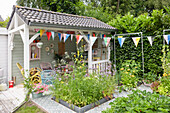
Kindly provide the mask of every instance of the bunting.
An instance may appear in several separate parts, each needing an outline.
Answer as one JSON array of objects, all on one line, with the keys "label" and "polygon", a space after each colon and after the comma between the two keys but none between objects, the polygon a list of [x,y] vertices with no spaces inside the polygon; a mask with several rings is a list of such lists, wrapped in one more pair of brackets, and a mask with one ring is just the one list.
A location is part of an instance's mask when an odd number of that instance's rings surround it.
[{"label": "bunting", "polygon": [[45,30],[41,29],[40,32],[40,37],[42,37],[43,33],[44,35]]},{"label": "bunting", "polygon": [[136,37],[132,38],[136,46],[137,47],[140,40],[140,37]]},{"label": "bunting", "polygon": [[109,37],[105,38],[104,37],[104,41],[106,46],[107,47],[110,42],[111,38],[107,38]]},{"label": "bunting", "polygon": [[170,35],[164,35],[164,38],[167,43],[168,45],[170,41]]},{"label": "bunting", "polygon": [[95,33],[93,33],[93,37],[95,37]]},{"label": "bunting", "polygon": [[73,34],[71,34],[71,42],[73,38]]},{"label": "bunting", "polygon": [[39,32],[41,30],[37,29],[34,29],[35,32]]},{"label": "bunting", "polygon": [[67,40],[70,35],[71,34],[63,34],[64,38],[64,42]]},{"label": "bunting", "polygon": [[91,41],[92,45],[93,45],[97,38],[98,37],[91,37]]},{"label": "bunting", "polygon": [[154,40],[155,39],[150,36],[147,37],[151,46],[152,46]]},{"label": "bunting", "polygon": [[55,32],[51,31],[52,37],[53,41],[54,39]]},{"label": "bunting", "polygon": [[102,39],[103,39],[107,36],[105,34],[102,34]]},{"label": "bunting", "polygon": [[90,38],[90,34],[86,35],[88,36],[88,41]]},{"label": "bunting", "polygon": [[118,40],[121,48],[124,42],[125,38],[122,37],[124,36],[118,36]]},{"label": "bunting", "polygon": [[46,34],[48,38],[49,41],[52,34],[50,33],[52,32],[46,32]]},{"label": "bunting", "polygon": [[62,34],[60,33],[58,33],[59,40],[61,41],[62,39]]},{"label": "bunting", "polygon": [[83,36],[79,35],[76,35],[77,42],[76,42],[78,45]]}]

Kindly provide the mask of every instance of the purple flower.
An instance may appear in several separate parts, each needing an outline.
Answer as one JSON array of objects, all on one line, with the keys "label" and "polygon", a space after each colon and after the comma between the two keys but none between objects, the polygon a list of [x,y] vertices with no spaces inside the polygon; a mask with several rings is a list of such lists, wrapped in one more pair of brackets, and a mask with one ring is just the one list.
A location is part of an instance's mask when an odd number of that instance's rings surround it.
[{"label": "purple flower", "polygon": [[59,78],[59,81],[61,81],[61,78]]},{"label": "purple flower", "polygon": [[88,76],[87,73],[83,76],[86,77]]}]

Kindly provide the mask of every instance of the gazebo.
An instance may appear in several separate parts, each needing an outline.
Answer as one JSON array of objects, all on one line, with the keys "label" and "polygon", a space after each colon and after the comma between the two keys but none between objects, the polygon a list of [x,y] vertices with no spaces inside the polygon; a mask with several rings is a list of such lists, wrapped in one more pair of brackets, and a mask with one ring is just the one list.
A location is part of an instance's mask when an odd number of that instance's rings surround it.
[{"label": "gazebo", "polygon": [[[53,32],[56,34],[60,33],[61,34],[67,34],[72,35],[76,40],[77,35],[81,36],[88,46],[87,56],[88,66],[89,69],[98,65],[102,69],[102,63],[106,65],[109,61],[110,57],[110,49],[109,42],[104,49],[102,48],[103,38],[108,38],[107,35],[112,33],[116,31],[117,29],[98,20],[94,18],[76,15],[62,13],[44,10],[38,9],[19,6],[14,6],[12,14],[9,22],[7,27],[8,31],[8,80],[11,80],[11,76],[20,76],[17,68],[15,64],[18,62],[22,64],[27,75],[28,70],[32,67],[38,66],[40,62],[47,61],[51,61],[53,57],[52,53],[55,51],[60,54],[62,54],[62,51],[76,51],[76,41],[69,38],[65,43],[65,36],[64,38],[64,42],[60,43],[62,36],[55,35],[51,40],[49,34],[45,39],[45,32]],[[32,53],[32,49],[36,49],[31,47],[35,45],[34,41],[40,38],[43,43],[43,47],[40,49],[38,49],[38,53]],[[93,59],[93,55],[98,55],[97,59]],[[97,37],[98,41],[92,39]],[[101,58],[105,52],[104,58]],[[21,77],[17,77],[19,81]],[[38,28],[39,32],[36,31]],[[54,45],[56,48],[54,49]],[[94,51],[101,51],[97,52]]]}]

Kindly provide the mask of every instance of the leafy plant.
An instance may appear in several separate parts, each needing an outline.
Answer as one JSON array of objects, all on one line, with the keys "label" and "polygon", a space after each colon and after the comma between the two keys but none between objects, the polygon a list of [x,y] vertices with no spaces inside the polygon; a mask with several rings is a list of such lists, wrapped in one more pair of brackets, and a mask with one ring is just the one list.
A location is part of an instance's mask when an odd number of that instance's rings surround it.
[{"label": "leafy plant", "polygon": [[121,67],[119,71],[121,78],[120,83],[122,83],[122,86],[121,87],[125,90],[130,90],[132,88],[136,87],[139,80],[138,75],[139,70],[140,72],[139,64],[136,64],[134,60],[126,60],[122,65],[122,69]]},{"label": "leafy plant", "polygon": [[137,91],[133,91],[133,93],[129,95],[127,96],[129,97],[119,97],[117,98],[112,102],[108,105],[111,105],[111,107],[104,111],[101,112],[103,113],[140,113],[138,112],[147,113],[154,113],[152,112],[159,113],[169,113],[170,111],[170,97],[165,96],[161,96],[155,92],[153,93],[144,91],[136,90]]},{"label": "leafy plant", "polygon": [[168,76],[163,76],[161,79],[160,85],[158,87],[158,91],[161,95],[165,95],[170,96],[170,75],[166,75]]},{"label": "leafy plant", "polygon": [[147,73],[145,73],[144,76],[144,82],[148,84],[149,84],[157,80],[158,76],[157,78],[157,75],[151,72]]}]

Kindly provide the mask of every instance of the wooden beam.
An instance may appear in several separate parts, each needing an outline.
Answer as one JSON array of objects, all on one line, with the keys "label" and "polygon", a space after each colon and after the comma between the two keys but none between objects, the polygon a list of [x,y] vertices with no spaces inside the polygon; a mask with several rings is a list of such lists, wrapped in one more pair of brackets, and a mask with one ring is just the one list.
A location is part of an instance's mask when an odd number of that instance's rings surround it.
[{"label": "wooden beam", "polygon": [[88,44],[90,43],[87,36],[81,31],[79,31],[81,35],[83,35],[84,38]]},{"label": "wooden beam", "polygon": [[29,54],[29,50],[30,52],[29,47],[29,29],[27,25],[25,25],[24,28],[24,65],[25,77],[28,77],[29,76],[30,62],[29,57],[30,59]]},{"label": "wooden beam", "polygon": [[24,32],[21,30],[19,30],[23,43],[24,43]]},{"label": "wooden beam", "polygon": [[10,33],[14,33],[18,31],[19,30],[24,29],[25,25],[24,24],[20,26],[9,31],[7,32]]},{"label": "wooden beam", "polygon": [[14,21],[15,19],[14,24],[14,28],[17,28],[18,26],[18,17],[16,13],[14,15]]},{"label": "wooden beam", "polygon": [[110,42],[108,45],[108,60],[110,60]]},{"label": "wooden beam", "polygon": [[31,44],[40,34],[41,33],[36,33],[34,36],[33,35],[29,41],[29,44]]}]

